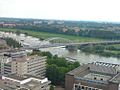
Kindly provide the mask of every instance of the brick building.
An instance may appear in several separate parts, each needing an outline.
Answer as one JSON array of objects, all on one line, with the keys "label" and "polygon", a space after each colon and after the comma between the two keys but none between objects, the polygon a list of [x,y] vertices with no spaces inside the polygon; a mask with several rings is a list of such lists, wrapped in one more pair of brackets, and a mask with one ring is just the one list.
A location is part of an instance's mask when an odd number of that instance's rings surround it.
[{"label": "brick building", "polygon": [[65,90],[119,90],[120,76],[120,65],[116,64],[107,63],[101,62],[93,62],[95,63],[91,63],[85,64],[67,73],[65,79]]}]

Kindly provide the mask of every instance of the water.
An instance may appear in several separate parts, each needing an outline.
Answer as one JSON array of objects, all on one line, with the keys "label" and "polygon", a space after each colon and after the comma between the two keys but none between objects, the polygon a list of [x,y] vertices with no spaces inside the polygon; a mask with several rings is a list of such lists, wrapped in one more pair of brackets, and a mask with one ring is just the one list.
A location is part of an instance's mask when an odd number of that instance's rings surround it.
[{"label": "water", "polygon": [[90,54],[86,54],[82,52],[79,50],[72,52],[71,52],[64,48],[58,47],[52,47],[48,48],[43,48],[39,50],[44,51],[48,51],[52,53],[54,55],[56,55],[64,57],[68,57],[74,59],[75,59],[81,63],[81,64],[84,63],[88,63],[98,61],[112,63],[116,64],[120,64],[120,59],[113,57],[107,57],[96,55]]},{"label": "water", "polygon": [[[97,61],[106,62],[111,63],[120,64],[120,58],[118,59],[119,58],[110,57],[98,56],[100,55],[86,54],[84,53],[79,50],[78,50],[75,52],[71,52],[64,48],[60,47],[51,47],[49,48],[42,48],[39,50],[44,51],[48,51],[52,53],[54,55],[56,55],[67,58],[68,59],[70,59],[78,61],[82,64],[83,63],[87,63]],[[11,33],[8,33],[0,32],[0,36],[4,36],[3,35],[7,37],[11,37],[19,41],[23,40],[23,44],[24,43],[31,45],[31,46],[43,44],[38,38],[35,38],[31,36],[26,36],[23,34],[22,34],[19,36],[15,34]]]}]

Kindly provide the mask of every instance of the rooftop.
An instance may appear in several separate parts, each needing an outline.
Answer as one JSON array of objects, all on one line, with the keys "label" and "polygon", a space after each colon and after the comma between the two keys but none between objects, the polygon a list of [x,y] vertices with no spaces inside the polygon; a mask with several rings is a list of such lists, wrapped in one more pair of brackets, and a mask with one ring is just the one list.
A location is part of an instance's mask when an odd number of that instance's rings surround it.
[{"label": "rooftop", "polygon": [[15,90],[28,90],[30,89],[22,88],[20,88],[18,89]]},{"label": "rooftop", "polygon": [[38,58],[44,58],[46,57],[35,55],[31,55],[33,56],[27,56],[15,58],[13,60],[17,61],[18,62],[25,62],[29,60],[36,60]]},{"label": "rooftop", "polygon": [[28,87],[33,88],[40,85],[40,82],[33,80],[31,80],[31,81],[24,84],[27,88]]},{"label": "rooftop", "polygon": [[112,78],[111,77],[111,76],[99,74],[91,73],[90,73],[86,75],[85,74],[84,78],[94,80],[102,81],[106,81]]},{"label": "rooftop", "polygon": [[116,64],[113,64],[101,62],[95,62],[91,63],[85,64],[67,73],[68,74],[73,75],[77,78],[85,79],[86,80],[90,80],[104,82],[112,81],[113,83],[113,81],[118,83],[119,81],[120,83],[120,73],[119,75],[120,71],[120,68],[119,70],[120,66],[120,65]]},{"label": "rooftop", "polygon": [[[2,76],[2,79],[0,81],[3,82],[3,85],[4,87],[1,86],[1,82],[0,85],[1,88],[9,88],[10,87],[5,87],[4,84],[4,82],[2,81],[6,81],[11,82],[11,81],[16,83],[16,82],[20,84],[18,85],[23,85],[21,86],[26,88],[19,88],[15,90],[29,90],[30,87],[31,89],[36,87],[41,86],[45,84],[50,84],[51,83],[47,78],[43,78],[30,75],[22,75],[12,74],[7,76]],[[6,89],[8,90],[10,89]]]},{"label": "rooftop", "polygon": [[10,78],[22,81],[23,80],[30,78],[30,77],[38,79],[45,79],[43,77],[39,77],[30,75],[20,75],[13,74],[9,75],[6,77]]}]

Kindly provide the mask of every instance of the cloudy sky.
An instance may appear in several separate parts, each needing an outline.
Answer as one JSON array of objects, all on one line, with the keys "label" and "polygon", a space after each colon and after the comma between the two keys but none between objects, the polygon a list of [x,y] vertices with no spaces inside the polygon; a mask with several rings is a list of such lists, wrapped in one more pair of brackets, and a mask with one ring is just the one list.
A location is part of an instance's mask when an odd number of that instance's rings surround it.
[{"label": "cloudy sky", "polygon": [[120,0],[0,0],[0,17],[10,17],[27,18],[31,18],[48,19],[52,19],[69,20],[88,20],[93,21],[91,20],[98,21],[115,21],[120,22]]}]

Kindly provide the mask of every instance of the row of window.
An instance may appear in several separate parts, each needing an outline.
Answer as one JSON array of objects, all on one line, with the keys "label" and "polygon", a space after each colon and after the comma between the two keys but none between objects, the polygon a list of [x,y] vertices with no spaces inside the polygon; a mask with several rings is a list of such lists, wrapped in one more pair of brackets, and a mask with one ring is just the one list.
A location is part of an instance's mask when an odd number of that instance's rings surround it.
[{"label": "row of window", "polygon": [[46,67],[42,67],[40,68],[33,68],[28,70],[28,74],[30,72],[36,71],[40,71],[39,72],[46,69],[44,68]]},{"label": "row of window", "polygon": [[29,65],[28,69],[37,69],[38,67],[41,68],[47,66],[44,64],[40,64],[42,65],[35,65],[30,67]]},{"label": "row of window", "polygon": [[77,84],[79,85],[75,85],[74,88],[74,90],[103,90],[101,89],[100,89],[92,87],[81,85]]},{"label": "row of window", "polygon": [[32,63],[30,62],[42,61],[42,60],[45,61],[45,58],[33,58],[35,59],[30,59],[32,60],[28,61],[29,64],[29,62]]},{"label": "row of window", "polygon": [[36,62],[28,64],[28,66],[30,66],[43,63],[45,64],[45,61],[41,61],[43,62]]}]

